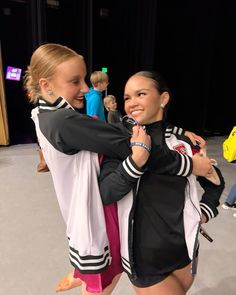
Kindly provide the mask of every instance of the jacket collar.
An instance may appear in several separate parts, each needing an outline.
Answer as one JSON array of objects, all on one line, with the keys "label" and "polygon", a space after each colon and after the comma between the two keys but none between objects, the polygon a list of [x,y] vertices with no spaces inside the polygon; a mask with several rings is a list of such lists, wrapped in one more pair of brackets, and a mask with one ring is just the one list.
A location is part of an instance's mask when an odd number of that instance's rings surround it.
[{"label": "jacket collar", "polygon": [[39,97],[38,103],[39,107],[39,111],[42,112],[51,111],[55,111],[55,110],[64,108],[69,109],[74,109],[64,98],[60,97],[54,102],[53,103],[49,102],[42,97]]}]

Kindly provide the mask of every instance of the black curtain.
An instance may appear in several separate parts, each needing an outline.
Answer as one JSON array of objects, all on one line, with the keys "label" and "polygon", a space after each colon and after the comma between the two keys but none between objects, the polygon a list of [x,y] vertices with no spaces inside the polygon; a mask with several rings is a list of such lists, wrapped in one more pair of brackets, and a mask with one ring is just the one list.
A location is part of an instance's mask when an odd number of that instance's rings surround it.
[{"label": "black curtain", "polygon": [[68,46],[84,56],[88,69],[91,68],[92,58],[91,54],[92,42],[91,38],[92,16],[92,0],[60,0],[57,8],[48,6],[46,12],[47,34],[47,42],[53,42],[62,44]]},{"label": "black curtain", "polygon": [[[156,14],[158,1],[154,0],[149,0],[148,3],[144,1],[136,1],[132,0],[128,1],[104,1],[93,1],[97,3],[94,9],[94,29],[93,40],[94,66],[93,70],[101,69],[102,65],[107,65],[110,84],[108,90],[109,93],[115,95],[117,99],[119,110],[123,113],[123,91],[125,83],[129,76],[140,69],[153,69],[156,52],[157,32]],[[102,8],[108,8],[108,15],[102,16]]]},{"label": "black curtain", "polygon": [[[22,77],[23,75],[29,60],[28,60],[32,46],[32,41],[30,17],[30,10],[25,2],[19,2],[7,1],[3,0],[1,3],[0,20],[1,18],[1,34],[2,54],[4,77],[5,79],[7,66],[11,66],[22,69]],[[23,86],[22,79],[19,81],[15,81],[4,79],[7,111],[9,130],[10,144],[28,143],[33,142],[36,140],[33,123],[30,117],[30,113],[32,108],[27,99],[23,91]]]},{"label": "black curtain", "polygon": [[233,87],[235,56],[235,49],[233,43],[235,32],[235,21],[236,4],[233,0],[183,1],[159,0],[140,1],[131,0],[127,1],[122,0],[107,4],[110,10],[109,17],[106,21],[109,32],[101,30],[97,20],[97,33],[94,37],[94,51],[106,53],[95,58],[95,66],[104,59],[109,60],[109,75],[111,82],[108,90],[117,96],[120,110],[123,110],[123,90],[125,82],[130,75],[140,70],[159,70],[166,79],[173,93],[173,99],[169,111],[168,120],[178,125],[203,135],[209,135],[228,134],[235,122],[234,117],[235,101],[232,97]]},{"label": "black curtain", "polygon": [[[4,72],[8,64],[26,69],[32,51],[40,44],[44,42],[56,42],[69,46],[84,55],[88,68],[87,82],[92,71],[107,67],[110,83],[108,92],[117,96],[119,109],[123,112],[123,91],[125,83],[129,76],[139,70],[158,70],[166,79],[173,93],[173,99],[168,114],[168,120],[177,125],[204,135],[218,135],[229,134],[235,123],[235,116],[234,112],[236,101],[234,97],[235,56],[236,4],[235,0],[202,0],[194,1],[182,0],[178,1],[166,0],[122,0],[118,1],[102,0],[59,0],[57,5],[49,5],[46,0],[29,0],[17,2],[5,0],[1,2],[1,36]],[[30,107],[22,91],[22,82],[5,81],[11,143],[19,143],[31,140],[33,129],[30,118]]]},{"label": "black curtain", "polygon": [[[70,47],[83,55],[89,68],[92,61],[92,53],[91,34],[89,30],[91,26],[92,16],[92,0],[64,0],[56,1],[36,0],[32,1],[30,0],[20,1],[2,0],[0,5],[1,33],[3,68],[5,75],[7,66],[14,66],[22,69],[22,76],[26,69],[33,51],[42,43],[49,42],[61,43]],[[36,142],[36,137],[33,123],[30,117],[30,114],[33,107],[28,101],[23,89],[23,80],[17,81],[5,80],[5,88],[10,140],[10,144],[18,144],[23,143]]]}]

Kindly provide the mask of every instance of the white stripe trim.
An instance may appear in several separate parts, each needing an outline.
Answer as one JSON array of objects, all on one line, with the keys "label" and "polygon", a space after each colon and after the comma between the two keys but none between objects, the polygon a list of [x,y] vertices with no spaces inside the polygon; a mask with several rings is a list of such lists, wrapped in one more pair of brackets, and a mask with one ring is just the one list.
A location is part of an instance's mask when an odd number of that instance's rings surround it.
[{"label": "white stripe trim", "polygon": [[171,132],[172,130],[173,129],[169,127],[167,128],[166,128],[165,132]]},{"label": "white stripe trim", "polygon": [[130,269],[126,267],[127,266],[122,263],[122,265],[126,272],[129,272],[127,273],[131,274],[131,270]]},{"label": "white stripe trim", "polygon": [[47,103],[43,100],[39,99],[39,104],[45,104]]},{"label": "white stripe trim", "polygon": [[48,106],[46,101],[42,100],[39,100],[39,105],[41,109],[54,110],[61,109],[59,108],[63,107],[67,109],[74,109],[68,102],[67,100],[62,97],[61,98],[61,99],[57,105],[52,106]]},{"label": "white stripe trim", "polygon": [[190,172],[191,166],[191,162],[192,158],[191,160],[189,156],[184,157],[187,159],[187,164],[186,175]]},{"label": "white stripe trim", "polygon": [[185,160],[182,154],[180,152],[179,154],[181,157],[181,166],[179,172],[178,171],[177,175],[182,175],[184,168]]},{"label": "white stripe trim", "polygon": [[[78,253],[74,252],[70,247],[69,251],[70,255],[72,255],[77,258],[75,259],[81,263],[85,263],[85,260],[87,264],[88,263],[98,263],[104,261],[105,258],[107,254],[108,254],[109,254],[109,249],[108,249],[102,254],[100,255],[104,255],[100,258],[98,258],[94,257],[94,259],[90,259],[86,260],[86,259],[81,259]],[[109,259],[109,255],[108,256]]]},{"label": "white stripe trim", "polygon": [[205,213],[208,215],[209,219],[213,218],[215,216],[214,213],[211,208],[204,203],[200,202],[200,207],[204,212]]},{"label": "white stripe trim", "polygon": [[[98,265],[94,266],[96,265],[90,265],[82,266],[77,260],[70,256],[71,263],[72,262],[79,268],[77,269],[84,270],[98,270],[103,269],[108,263],[109,265],[109,255],[103,264]],[[88,261],[84,261],[84,263],[89,264],[87,263],[91,261],[90,260]]]},{"label": "white stripe trim", "polygon": [[48,106],[44,106],[40,105],[40,109],[54,110],[55,110],[59,109],[56,107]]},{"label": "white stripe trim", "polygon": [[168,138],[171,136],[173,129],[171,128],[167,128],[165,131],[165,137],[169,137]]},{"label": "white stripe trim", "polygon": [[134,178],[138,178],[141,176],[132,173],[127,165],[126,161],[123,161],[123,166],[124,168],[127,173],[128,174]]},{"label": "white stripe trim", "polygon": [[67,100],[62,97],[62,102],[63,100],[66,105],[65,109],[66,108],[69,109],[73,109],[74,111],[74,108]]},{"label": "white stripe trim", "polygon": [[185,160],[186,167],[185,170],[185,174],[184,172],[183,176],[187,176],[190,170],[191,164],[190,165],[190,160],[189,156],[185,155],[183,155]]},{"label": "white stripe trim", "polygon": [[176,127],[173,128],[173,133],[176,134],[177,134],[178,128]]},{"label": "white stripe trim", "polygon": [[68,105],[67,100],[66,102],[63,98],[61,101],[57,106],[57,108],[58,108],[62,107],[65,103],[66,104],[66,108],[68,108]]},{"label": "white stripe trim", "polygon": [[181,135],[183,133],[183,129],[179,127],[178,130],[178,135]]},{"label": "white stripe trim", "polygon": [[131,274],[131,272],[130,263],[126,262],[128,261],[126,260],[122,257],[121,256],[122,261],[122,265],[123,267],[127,272]]},{"label": "white stripe trim", "polygon": [[[178,171],[177,175],[186,176],[188,175],[191,165],[190,166],[190,161],[189,157],[180,153],[179,154],[181,157],[181,166],[179,172]],[[186,169],[185,167],[186,165]]]},{"label": "white stripe trim", "polygon": [[129,166],[132,170],[133,171],[138,174],[141,175],[145,172],[143,172],[141,171],[136,169],[132,164],[130,161],[129,157],[126,159],[129,165]]}]

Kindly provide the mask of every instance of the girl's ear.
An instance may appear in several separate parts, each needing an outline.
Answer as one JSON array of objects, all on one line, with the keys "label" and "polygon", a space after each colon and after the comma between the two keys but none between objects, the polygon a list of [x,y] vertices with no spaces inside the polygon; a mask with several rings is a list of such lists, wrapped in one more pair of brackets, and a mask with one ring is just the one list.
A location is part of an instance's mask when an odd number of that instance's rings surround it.
[{"label": "girl's ear", "polygon": [[166,91],[162,93],[161,96],[161,105],[165,106],[164,107],[168,104],[170,97],[169,93]]},{"label": "girl's ear", "polygon": [[39,85],[43,91],[44,90],[46,92],[47,92],[49,88],[49,84],[47,80],[48,79],[42,78],[39,80]]}]

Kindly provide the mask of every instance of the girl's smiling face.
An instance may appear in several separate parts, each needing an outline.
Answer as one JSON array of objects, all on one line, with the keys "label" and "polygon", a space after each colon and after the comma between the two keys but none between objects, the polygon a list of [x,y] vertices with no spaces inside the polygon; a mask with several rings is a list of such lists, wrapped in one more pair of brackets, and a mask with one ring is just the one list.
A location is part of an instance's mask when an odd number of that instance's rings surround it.
[{"label": "girl's smiling face", "polygon": [[67,100],[73,107],[79,109],[83,107],[84,103],[84,95],[89,89],[85,81],[86,71],[86,66],[83,59],[80,57],[72,57],[58,66],[54,74],[49,81],[50,85],[49,85],[56,99],[60,96]]},{"label": "girl's smiling face", "polygon": [[161,106],[161,104],[167,105],[169,98],[168,92],[164,92],[160,94],[155,83],[152,79],[143,76],[133,75],[127,82],[125,87],[124,98],[124,105],[125,111],[127,115],[133,118],[140,124],[149,124],[163,119],[163,109]]}]

